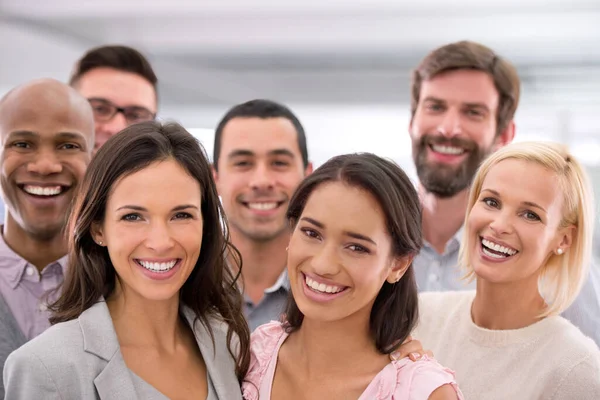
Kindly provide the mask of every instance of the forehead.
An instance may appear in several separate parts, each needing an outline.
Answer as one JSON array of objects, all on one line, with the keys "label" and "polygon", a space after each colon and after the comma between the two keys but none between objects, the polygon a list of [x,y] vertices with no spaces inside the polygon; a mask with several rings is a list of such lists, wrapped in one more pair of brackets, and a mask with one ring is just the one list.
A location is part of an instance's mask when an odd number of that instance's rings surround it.
[{"label": "forehead", "polygon": [[492,110],[497,110],[499,99],[499,94],[495,86],[491,75],[483,71],[462,69],[443,72],[428,80],[423,81],[421,88],[420,99],[422,101],[428,97],[432,97],[452,103],[481,103],[486,105]]},{"label": "forehead", "polygon": [[28,131],[35,132],[43,137],[55,135],[62,132],[80,133],[85,138],[91,140],[94,130],[93,119],[91,111],[86,104],[74,104],[67,97],[55,96],[50,99],[45,96],[34,96],[26,98],[17,98],[4,108],[0,120],[0,132],[3,138],[15,131]]},{"label": "forehead", "polygon": [[332,182],[317,186],[310,195],[303,211],[302,215],[312,217],[325,224],[328,230],[350,231],[372,235],[378,234],[387,235],[385,216],[379,203],[374,196],[365,190],[339,182]]},{"label": "forehead", "polygon": [[141,76],[134,73],[122,71],[110,68],[96,68],[89,71],[82,76],[76,84],[76,88],[84,97],[89,98],[97,97],[106,99],[121,107],[134,105],[144,107],[154,112],[156,111],[156,93],[151,83]]},{"label": "forehead", "polygon": [[[199,182],[186,171],[180,164],[173,160],[153,163],[141,170],[128,175],[116,181],[109,197],[109,204],[116,207],[122,206],[124,203],[141,204],[160,207],[164,206],[170,208],[175,205],[186,203],[198,205],[201,199],[201,190]],[[169,193],[169,196],[163,196],[164,193]]]},{"label": "forehead", "polygon": [[300,151],[298,143],[298,138],[296,130],[292,123],[287,119],[279,117],[275,118],[238,118],[231,119],[224,127],[221,139],[221,155],[225,156],[233,151],[242,149],[251,151],[259,155],[265,154],[274,149],[286,149],[295,154],[300,158]]},{"label": "forehead", "polygon": [[513,159],[506,159],[491,167],[483,182],[482,190],[489,189],[499,192],[503,199],[512,200],[519,202],[533,202],[543,207],[548,210],[551,205],[556,203],[562,204],[563,197],[560,188],[559,182],[555,173],[537,163],[528,161]]}]

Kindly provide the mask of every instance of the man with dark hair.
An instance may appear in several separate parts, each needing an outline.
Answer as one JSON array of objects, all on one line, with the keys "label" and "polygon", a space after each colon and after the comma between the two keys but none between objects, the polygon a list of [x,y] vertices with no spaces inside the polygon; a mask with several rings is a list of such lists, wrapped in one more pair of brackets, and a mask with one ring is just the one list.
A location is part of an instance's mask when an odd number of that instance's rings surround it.
[{"label": "man with dark hair", "polygon": [[278,318],[284,310],[288,287],[286,271],[286,249],[290,236],[290,230],[285,216],[288,203],[295,190],[304,177],[312,171],[312,165],[308,160],[306,137],[302,126],[298,119],[287,107],[269,100],[253,100],[236,106],[226,113],[217,127],[214,140],[213,173],[229,225],[232,242],[241,252],[243,263],[242,273],[245,298],[245,311],[251,330],[262,324]]},{"label": "man with dark hair", "polygon": [[[474,287],[474,283],[468,285],[461,279],[463,274],[457,264],[463,224],[466,212],[470,184],[481,161],[491,153],[511,142],[515,134],[514,116],[519,102],[520,82],[516,69],[506,60],[487,47],[474,42],[462,41],[440,47],[426,56],[414,71],[412,84],[411,119],[409,127],[423,208],[423,220],[424,246],[413,262],[420,291],[464,290]],[[600,344],[600,312],[598,270],[593,266],[591,276],[575,303],[563,315]]]},{"label": "man with dark hair", "polygon": [[[57,81],[45,79],[31,82],[10,91],[0,102],[0,187],[8,212],[1,227],[0,248],[0,370],[8,354],[49,327],[47,304],[57,298],[56,290],[62,282],[66,266],[67,240],[64,230],[72,201],[90,160],[94,143],[94,124],[92,110],[87,100],[70,87]],[[4,397],[4,390],[0,380],[0,398]]]},{"label": "man with dark hair", "polygon": [[87,99],[92,106],[94,112],[96,139],[95,150],[101,146],[112,136],[131,124],[155,119],[157,109],[157,78],[148,60],[138,51],[130,47],[114,45],[94,48],[88,51],[76,64],[69,83]]}]

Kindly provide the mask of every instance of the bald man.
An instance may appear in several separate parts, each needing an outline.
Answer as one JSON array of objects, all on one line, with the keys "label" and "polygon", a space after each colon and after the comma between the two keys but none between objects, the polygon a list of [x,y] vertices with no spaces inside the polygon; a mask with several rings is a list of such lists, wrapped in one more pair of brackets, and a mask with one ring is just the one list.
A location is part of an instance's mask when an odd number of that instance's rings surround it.
[{"label": "bald man", "polygon": [[[66,266],[67,244],[64,229],[69,212],[70,203],[90,161],[94,143],[94,126],[93,113],[89,102],[70,87],[57,81],[45,79],[31,82],[10,91],[0,102],[0,185],[7,212],[1,227],[0,246],[0,367],[2,368],[8,354],[49,327],[47,304],[56,298],[57,293],[52,291],[62,282]],[[0,398],[4,398],[4,389],[0,381]]]}]

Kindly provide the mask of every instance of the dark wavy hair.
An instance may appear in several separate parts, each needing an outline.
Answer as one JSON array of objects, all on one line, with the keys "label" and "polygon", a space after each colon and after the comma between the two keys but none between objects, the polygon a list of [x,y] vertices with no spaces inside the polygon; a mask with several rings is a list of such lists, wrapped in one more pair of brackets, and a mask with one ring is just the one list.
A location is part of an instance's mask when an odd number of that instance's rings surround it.
[{"label": "dark wavy hair", "polygon": [[[348,185],[362,189],[371,194],[378,202],[385,216],[387,230],[392,240],[391,255],[396,257],[415,256],[422,248],[421,207],[415,187],[402,169],[394,163],[370,153],[360,153],[337,156],[329,160],[305,179],[297,189],[290,202],[287,213],[287,217],[291,225],[295,226],[300,218],[311,194],[321,185],[331,182],[342,182]],[[370,314],[370,331],[378,350],[385,354],[393,352],[408,336],[418,321],[418,292],[412,264],[397,283],[391,284],[386,281],[378,293]],[[301,327],[304,317],[290,292],[284,325],[287,332],[291,333]]]},{"label": "dark wavy hair", "polygon": [[[227,338],[229,351],[236,360],[236,373],[241,382],[249,366],[249,329],[242,313],[242,297],[236,284],[239,273],[234,276],[225,261],[225,255],[233,255],[232,260],[241,268],[241,258],[222,227],[225,221],[206,153],[197,140],[182,127],[176,123],[163,124],[153,121],[131,125],[110,139],[98,151],[88,168],[75,201],[68,225],[69,239],[69,263],[60,298],[51,306],[53,314],[50,320],[52,324],[72,320],[96,303],[101,296],[108,298],[114,290],[117,276],[106,248],[94,243],[91,232],[92,224],[103,222],[108,197],[117,180],[143,169],[155,162],[170,159],[175,160],[200,184],[202,201],[203,235],[200,254],[193,270],[180,291],[180,302],[194,310],[196,316],[208,329],[213,340],[213,333],[208,322],[209,316],[224,321],[228,326]],[[234,334],[239,343],[232,341]]]}]

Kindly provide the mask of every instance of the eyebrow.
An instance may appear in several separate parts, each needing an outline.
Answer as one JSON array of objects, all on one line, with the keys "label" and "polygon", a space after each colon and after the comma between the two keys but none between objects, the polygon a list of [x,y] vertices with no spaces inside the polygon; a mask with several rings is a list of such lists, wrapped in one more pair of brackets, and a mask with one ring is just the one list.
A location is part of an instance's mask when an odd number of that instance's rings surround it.
[{"label": "eyebrow", "polygon": [[[361,240],[369,242],[377,246],[376,242],[369,237],[361,234],[349,231],[343,231],[343,234],[350,237]],[[320,222],[309,217],[302,217],[301,220],[303,220],[312,224],[324,230],[325,226],[325,225]]]},{"label": "eyebrow", "polygon": [[[484,103],[476,102],[468,102],[466,103],[461,103],[464,105],[471,108],[481,108],[487,110],[485,111],[489,111],[489,107]],[[442,99],[431,96],[427,96],[423,101],[425,102],[429,101],[439,103],[447,103],[447,101]]]},{"label": "eyebrow", "polygon": [[[134,205],[126,205],[119,207],[116,211],[122,210],[123,209],[127,209],[136,211],[140,211],[144,212],[148,211],[145,207]],[[170,211],[180,211],[185,210],[190,208],[194,209],[199,210],[199,207],[190,204],[186,204],[184,205],[180,205],[175,207]]]},{"label": "eyebrow", "polygon": [[[244,156],[249,157],[257,155],[253,151],[245,149],[239,149],[231,152],[228,156],[228,158],[242,157]],[[292,151],[285,149],[273,149],[275,150],[270,150],[267,154],[271,156],[279,156],[277,155],[287,156],[292,158],[296,157]]]},{"label": "eyebrow", "polygon": [[[542,207],[534,202],[527,201],[523,201],[522,204],[529,207],[537,208],[547,213],[547,211]],[[483,189],[482,192],[487,191],[493,194],[498,197],[501,197],[499,193],[496,191],[492,189]]]}]

